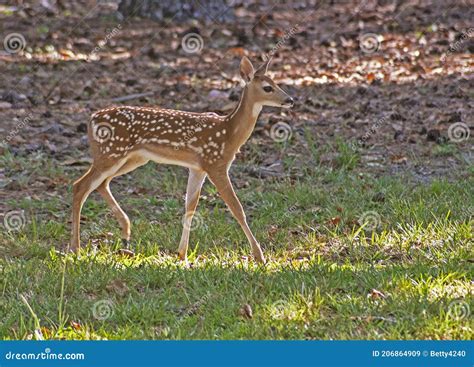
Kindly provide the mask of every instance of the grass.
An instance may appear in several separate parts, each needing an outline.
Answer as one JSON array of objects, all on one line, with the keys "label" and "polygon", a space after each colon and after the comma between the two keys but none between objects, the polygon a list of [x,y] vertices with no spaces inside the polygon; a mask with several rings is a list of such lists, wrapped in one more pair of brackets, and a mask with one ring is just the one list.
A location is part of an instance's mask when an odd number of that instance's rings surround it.
[{"label": "grass", "polygon": [[[3,231],[0,235],[0,315],[0,337],[4,339],[54,338],[67,339],[406,339],[469,339],[474,328],[469,313],[473,308],[472,198],[474,193],[472,176],[462,180],[434,180],[428,184],[419,184],[406,177],[380,176],[354,172],[358,161],[356,154],[339,143],[335,169],[314,165],[306,169],[307,174],[300,180],[285,178],[262,181],[248,177],[248,185],[237,190],[248,215],[252,229],[264,247],[269,263],[263,268],[249,258],[250,250],[245,237],[210,184],[206,184],[196,220],[199,226],[191,233],[190,266],[179,263],[175,254],[179,240],[186,176],[182,169],[147,165],[131,175],[118,179],[111,189],[132,219],[132,237],[138,254],[133,258],[122,257],[115,252],[119,247],[119,228],[102,201],[94,193],[83,210],[82,243],[87,244],[79,255],[63,255],[60,251],[69,240],[69,213],[70,187],[67,195],[50,195],[38,202],[27,197],[7,203],[9,207],[24,211],[20,230]],[[13,158],[7,154],[2,158],[8,177],[23,177],[19,185],[26,187],[35,181],[33,158]],[[66,182],[78,172],[68,172],[44,156],[38,158],[42,163],[41,175]],[[232,171],[241,177],[245,168],[242,163]]]}]

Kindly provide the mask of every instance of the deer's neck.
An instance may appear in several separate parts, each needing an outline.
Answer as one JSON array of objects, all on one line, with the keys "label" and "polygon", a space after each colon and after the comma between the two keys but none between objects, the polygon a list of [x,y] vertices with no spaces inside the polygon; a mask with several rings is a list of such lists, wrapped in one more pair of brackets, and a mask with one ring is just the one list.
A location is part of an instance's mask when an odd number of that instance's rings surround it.
[{"label": "deer's neck", "polygon": [[259,114],[262,108],[262,104],[251,101],[249,97],[247,88],[244,88],[239,103],[232,113],[228,117],[229,121],[231,146],[237,150],[248,140],[255,126]]}]

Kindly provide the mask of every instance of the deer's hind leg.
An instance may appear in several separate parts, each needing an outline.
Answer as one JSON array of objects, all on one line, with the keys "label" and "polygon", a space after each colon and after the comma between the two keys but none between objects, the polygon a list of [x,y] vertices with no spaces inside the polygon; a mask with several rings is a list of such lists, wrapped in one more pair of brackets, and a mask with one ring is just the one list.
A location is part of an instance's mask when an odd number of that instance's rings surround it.
[{"label": "deer's hind leg", "polygon": [[85,174],[73,184],[73,193],[72,216],[72,228],[71,249],[77,252],[80,248],[80,216],[83,205],[90,193],[97,189],[104,181],[108,177],[114,174],[121,165],[117,164],[104,167],[99,167],[93,164]]},{"label": "deer's hind leg", "polygon": [[129,244],[131,233],[131,227],[129,218],[120,206],[112,194],[110,190],[110,183],[113,178],[126,174],[147,163],[149,161],[146,159],[138,158],[134,159],[132,158],[125,163],[118,171],[106,179],[97,189],[100,194],[106,202],[119,223],[121,228],[122,241],[125,247],[129,248]]}]

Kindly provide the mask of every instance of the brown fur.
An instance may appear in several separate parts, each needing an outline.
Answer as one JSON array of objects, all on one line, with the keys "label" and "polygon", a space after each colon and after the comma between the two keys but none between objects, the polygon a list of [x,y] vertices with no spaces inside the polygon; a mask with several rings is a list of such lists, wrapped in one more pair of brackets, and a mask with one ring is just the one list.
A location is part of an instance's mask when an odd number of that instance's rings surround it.
[{"label": "brown fur", "polygon": [[[196,113],[148,107],[137,107],[125,106],[108,108],[95,113],[90,120],[88,133],[93,163],[88,172],[73,184],[72,249],[77,251],[80,247],[80,214],[83,203],[91,192],[97,189],[111,208],[122,228],[122,235],[125,240],[130,240],[130,221],[111,194],[109,184],[114,177],[130,172],[151,160],[161,163],[180,165],[189,168],[190,172],[188,183],[186,201],[186,212],[183,222],[184,226],[179,249],[180,258],[185,260],[189,239],[189,229],[199,198],[201,187],[207,175],[245,232],[257,260],[264,263],[265,259],[259,245],[248,226],[243,209],[234,191],[228,175],[228,171],[240,147],[247,141],[253,130],[259,113],[264,105],[288,107],[293,104],[291,98],[265,74],[268,66],[268,62],[256,72],[248,59],[244,57],[241,62],[240,73],[246,84],[236,109],[226,116],[220,116],[213,113]],[[265,91],[264,88],[272,88],[271,92]]]}]

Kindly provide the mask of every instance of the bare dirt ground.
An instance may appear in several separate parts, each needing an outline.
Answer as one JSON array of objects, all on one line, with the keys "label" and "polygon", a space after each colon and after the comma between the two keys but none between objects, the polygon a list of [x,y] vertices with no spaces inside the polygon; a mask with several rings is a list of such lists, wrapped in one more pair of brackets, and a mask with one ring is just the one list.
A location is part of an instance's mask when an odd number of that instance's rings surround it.
[{"label": "bare dirt ground", "polygon": [[[331,170],[336,164],[336,140],[355,147],[361,158],[355,171],[388,174],[407,172],[423,182],[434,177],[462,178],[470,174],[468,167],[473,164],[472,130],[474,126],[473,101],[473,3],[468,1],[405,1],[396,6],[394,2],[367,1],[312,5],[312,11],[303,10],[297,5],[275,4],[271,2],[236,2],[234,6],[236,21],[230,23],[189,21],[185,23],[169,19],[159,22],[143,19],[117,17],[115,4],[80,1],[49,9],[33,4],[21,9],[15,2],[0,9],[0,33],[4,39],[13,32],[25,38],[20,48],[0,51],[0,118],[1,154],[11,153],[15,159],[42,156],[71,171],[76,178],[83,170],[89,156],[86,138],[86,123],[91,113],[100,108],[116,104],[155,105],[186,110],[228,112],[239,97],[238,65],[241,57],[247,54],[257,65],[267,53],[273,53],[272,76],[299,102],[290,112],[267,108],[259,119],[255,133],[239,157],[246,172],[267,179],[277,176],[301,177],[304,167],[321,164]],[[35,185],[23,185],[17,181],[13,166],[0,167],[1,196],[8,199],[26,195],[44,196],[48,192],[65,193],[71,182],[68,177],[50,179],[37,170],[29,178]],[[291,125],[291,140],[278,144],[270,136],[270,128],[280,121]],[[190,33],[201,35],[200,52],[192,53],[183,49],[182,38]],[[281,163],[284,156],[292,158],[292,166],[286,169]],[[313,147],[319,154],[311,154]]]}]

